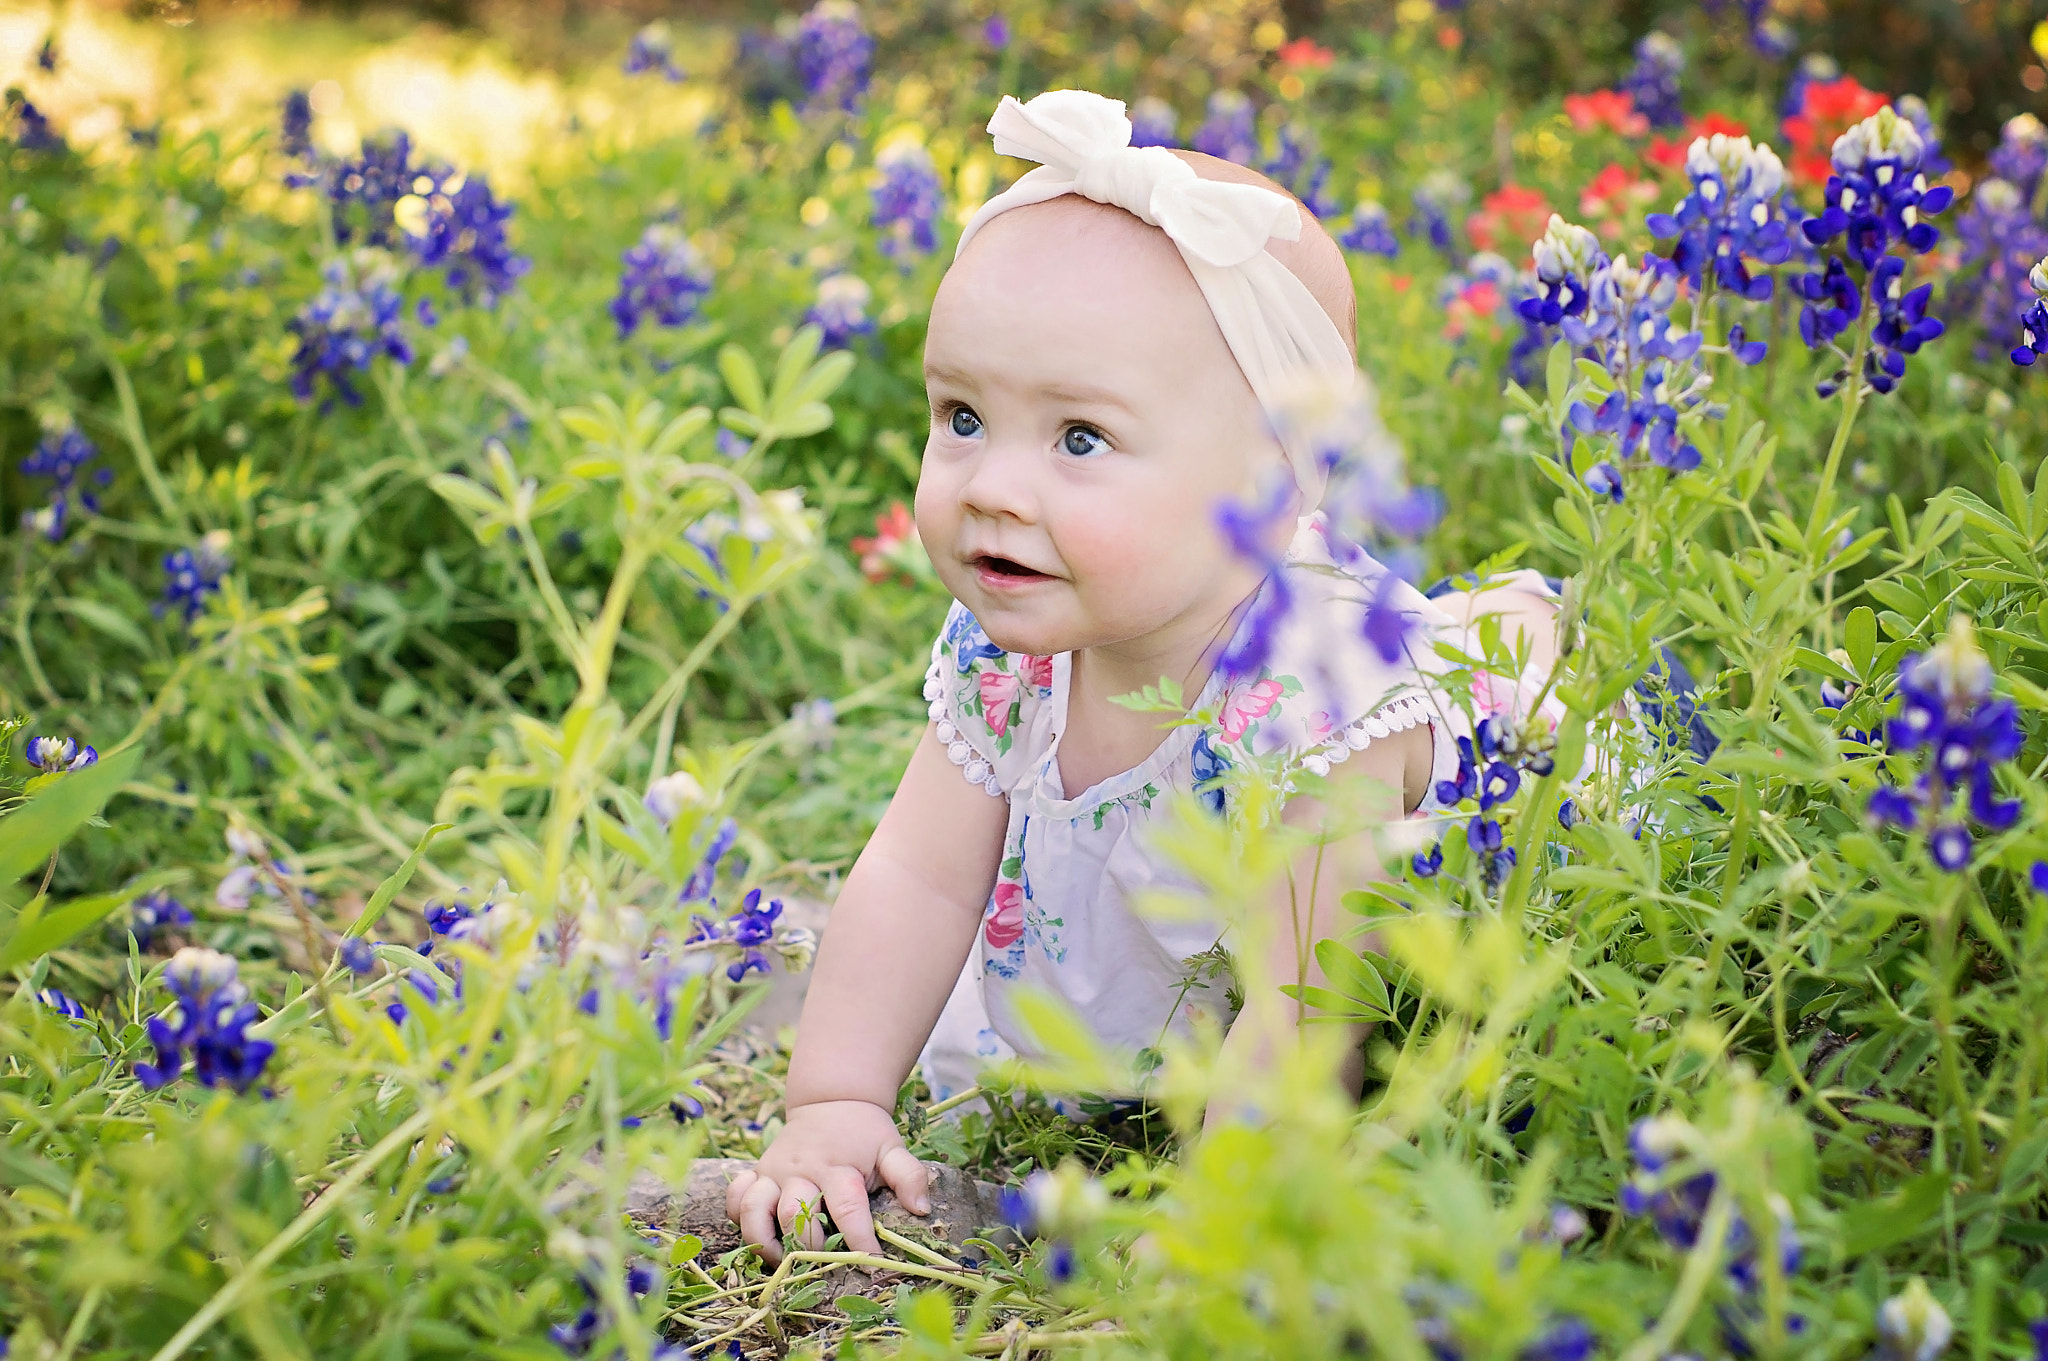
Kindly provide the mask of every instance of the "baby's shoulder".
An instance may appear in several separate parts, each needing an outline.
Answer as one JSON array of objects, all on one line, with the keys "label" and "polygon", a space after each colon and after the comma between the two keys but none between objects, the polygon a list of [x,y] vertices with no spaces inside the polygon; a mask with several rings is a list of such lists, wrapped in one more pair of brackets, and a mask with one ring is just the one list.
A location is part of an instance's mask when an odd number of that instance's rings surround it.
[{"label": "baby's shoulder", "polygon": [[937,737],[969,783],[981,785],[991,796],[1009,792],[1034,758],[1040,736],[1038,714],[1053,690],[1054,658],[1008,652],[991,641],[971,611],[955,601],[934,645],[923,691]]}]

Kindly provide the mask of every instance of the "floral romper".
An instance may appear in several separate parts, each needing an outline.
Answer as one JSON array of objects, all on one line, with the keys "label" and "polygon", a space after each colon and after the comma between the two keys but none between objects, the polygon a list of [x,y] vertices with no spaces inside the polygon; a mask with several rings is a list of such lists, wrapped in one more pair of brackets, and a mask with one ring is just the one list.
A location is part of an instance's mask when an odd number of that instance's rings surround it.
[{"label": "floral romper", "polygon": [[[1008,820],[997,879],[972,951],[920,1060],[936,1101],[972,1085],[981,1067],[1032,1048],[1011,1002],[1020,987],[1060,996],[1112,1049],[1135,1054],[1199,1015],[1229,1021],[1222,983],[1190,980],[1189,959],[1215,946],[1223,926],[1216,919],[1143,915],[1133,906],[1150,890],[1194,887],[1147,839],[1171,792],[1194,793],[1215,812],[1223,809],[1223,789],[1201,787],[1250,754],[1320,775],[1387,734],[1428,722],[1435,742],[1430,788],[1457,772],[1457,733],[1469,731],[1468,704],[1453,701],[1433,678],[1449,669],[1431,643],[1463,632],[1413,588],[1394,580],[1394,604],[1412,620],[1404,658],[1388,665],[1364,635],[1364,615],[1387,570],[1367,557],[1339,573],[1320,535],[1304,531],[1280,571],[1295,603],[1276,631],[1268,663],[1255,675],[1212,674],[1192,709],[1217,712],[1214,725],[1175,727],[1146,761],[1068,798],[1057,765],[1073,657],[1012,655],[993,644],[964,605],[954,604],[934,648],[924,692],[937,736],[967,783],[1009,802]],[[1515,702],[1514,694],[1478,693],[1479,713]]]}]

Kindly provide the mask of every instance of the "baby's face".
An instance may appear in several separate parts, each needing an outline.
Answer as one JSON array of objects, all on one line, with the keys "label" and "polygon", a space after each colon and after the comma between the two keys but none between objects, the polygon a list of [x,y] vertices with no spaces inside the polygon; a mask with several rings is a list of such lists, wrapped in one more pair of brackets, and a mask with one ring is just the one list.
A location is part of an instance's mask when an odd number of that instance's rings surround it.
[{"label": "baby's face", "polygon": [[1214,628],[1257,585],[1258,571],[1232,554],[1214,525],[1214,509],[1226,498],[1249,500],[1286,466],[1250,388],[1171,241],[1128,215],[1069,196],[1003,214],[987,224],[943,281],[932,308],[925,357],[931,424],[916,497],[917,529],[942,581],[1005,650],[1040,655],[1140,640],[1163,631]]}]

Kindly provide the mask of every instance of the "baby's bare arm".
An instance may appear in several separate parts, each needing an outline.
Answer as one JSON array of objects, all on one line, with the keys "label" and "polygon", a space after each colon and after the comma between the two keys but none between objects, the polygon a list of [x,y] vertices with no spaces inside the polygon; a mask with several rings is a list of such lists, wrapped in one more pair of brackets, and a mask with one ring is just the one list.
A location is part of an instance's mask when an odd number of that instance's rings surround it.
[{"label": "baby's bare arm", "polygon": [[[735,1179],[728,1193],[728,1211],[771,1260],[779,1256],[780,1232],[824,1203],[853,1248],[879,1251],[866,1204],[869,1190],[886,1181],[906,1206],[922,1213],[926,1192],[924,1166],[905,1149],[892,1121],[895,1094],[934,1025],[960,972],[995,880],[1007,818],[1007,802],[966,783],[927,729],[877,830],[857,860],[833,908],[801,1017],[787,1085],[787,1123],[754,1170]],[[803,1236],[813,1245],[823,1237],[812,1223]]]},{"label": "baby's bare arm", "polygon": [[[1245,1072],[1272,1068],[1279,1046],[1292,1043],[1299,1026],[1316,1011],[1279,992],[1283,985],[1330,986],[1312,952],[1319,939],[1347,937],[1353,920],[1339,902],[1345,892],[1388,877],[1376,832],[1397,821],[1425,795],[1434,749],[1429,726],[1423,724],[1382,737],[1331,771],[1328,800],[1301,796],[1287,802],[1285,823],[1315,832],[1321,841],[1295,853],[1291,874],[1274,885],[1264,902],[1265,920],[1249,924],[1262,943],[1240,942],[1240,965],[1245,971],[1246,1001],[1224,1042],[1223,1063],[1226,1071]],[[1354,1045],[1340,1078],[1355,1092],[1362,1077],[1361,1046],[1367,1027],[1349,1026]],[[1251,1113],[1228,1101],[1210,1104],[1204,1127],[1211,1127]],[[1258,953],[1254,960],[1242,957],[1247,943]]]}]

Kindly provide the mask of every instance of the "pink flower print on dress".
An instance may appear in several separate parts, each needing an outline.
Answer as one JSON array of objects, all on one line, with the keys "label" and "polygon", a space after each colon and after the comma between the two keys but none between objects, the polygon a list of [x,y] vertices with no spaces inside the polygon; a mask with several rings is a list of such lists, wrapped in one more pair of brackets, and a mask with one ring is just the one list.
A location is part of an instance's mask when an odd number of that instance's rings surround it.
[{"label": "pink flower print on dress", "polygon": [[996,885],[992,897],[992,910],[985,921],[983,938],[991,949],[1006,950],[1021,938],[1024,928],[1024,892],[1021,883],[1001,882]]},{"label": "pink flower print on dress", "polygon": [[1334,736],[1336,725],[1333,716],[1327,711],[1319,710],[1310,716],[1308,723],[1311,737],[1317,742],[1328,742]]},{"label": "pink flower print on dress", "polygon": [[1019,673],[1024,682],[1038,688],[1049,688],[1053,682],[1053,659],[1049,656],[1035,656],[1027,655],[1020,660]]},{"label": "pink flower print on dress", "polygon": [[1253,721],[1268,714],[1284,691],[1280,681],[1268,678],[1249,685],[1235,687],[1226,695],[1222,708],[1220,720],[1225,742],[1240,742]]},{"label": "pink flower print on dress", "polygon": [[1000,737],[1006,734],[1009,726],[1011,706],[1020,693],[1020,682],[1016,675],[985,670],[978,678],[984,719],[991,731]]}]

